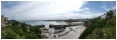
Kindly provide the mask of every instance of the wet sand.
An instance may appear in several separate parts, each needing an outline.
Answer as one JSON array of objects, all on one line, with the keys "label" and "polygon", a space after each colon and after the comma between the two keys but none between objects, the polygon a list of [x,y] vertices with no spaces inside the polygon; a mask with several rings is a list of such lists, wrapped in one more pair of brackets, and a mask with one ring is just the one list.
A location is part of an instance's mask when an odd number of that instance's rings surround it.
[{"label": "wet sand", "polygon": [[[86,29],[83,25],[82,26],[80,25],[79,26],[71,26],[71,27],[66,27],[65,31],[62,32],[63,33],[53,34],[54,31],[54,29],[52,28],[49,29],[49,31],[52,31],[51,35],[49,35],[49,33],[42,33],[45,34],[48,37],[48,39],[78,39],[82,32]],[[70,31],[69,33],[66,34],[66,35],[60,36],[59,38],[58,35],[64,34],[66,32]],[[69,28],[72,28],[73,29],[73,31],[70,31],[70,29]],[[54,35],[56,35],[56,38],[54,38]],[[75,31],[75,32],[74,31]]]}]

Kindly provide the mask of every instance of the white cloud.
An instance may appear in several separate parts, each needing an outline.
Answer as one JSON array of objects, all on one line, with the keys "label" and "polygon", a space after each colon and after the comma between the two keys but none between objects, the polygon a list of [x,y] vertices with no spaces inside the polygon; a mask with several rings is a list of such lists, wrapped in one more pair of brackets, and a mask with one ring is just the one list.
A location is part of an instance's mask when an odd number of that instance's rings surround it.
[{"label": "white cloud", "polygon": [[103,4],[102,8],[108,11],[108,10],[112,10],[111,9],[104,5]]},{"label": "white cloud", "polygon": [[84,10],[91,10],[88,8],[84,8]]},{"label": "white cloud", "polygon": [[[114,1],[103,1],[102,4],[104,4],[100,7],[108,11],[109,10],[116,9],[116,5],[115,5]],[[108,7],[108,5],[109,5],[109,6]]]},{"label": "white cloud", "polygon": [[[94,14],[90,12],[86,12],[87,14],[76,13],[68,12],[72,10],[73,11],[82,11],[89,10],[91,9],[87,8],[80,9],[83,5],[89,3],[87,2],[73,0],[73,1],[68,0],[70,1],[42,1],[34,2],[36,1],[30,2],[32,1],[28,2],[20,2],[20,4],[12,7],[11,10],[7,9],[3,9],[2,7],[2,14],[11,19],[24,20],[38,20],[53,19],[75,19],[80,18],[78,19],[85,18],[90,18],[94,16],[92,15],[101,15],[99,14]],[[16,18],[11,17],[13,16]]]},{"label": "white cloud", "polygon": [[116,9],[116,6],[111,6],[110,8],[105,5],[104,5],[100,8],[102,8],[108,11],[109,10]]}]

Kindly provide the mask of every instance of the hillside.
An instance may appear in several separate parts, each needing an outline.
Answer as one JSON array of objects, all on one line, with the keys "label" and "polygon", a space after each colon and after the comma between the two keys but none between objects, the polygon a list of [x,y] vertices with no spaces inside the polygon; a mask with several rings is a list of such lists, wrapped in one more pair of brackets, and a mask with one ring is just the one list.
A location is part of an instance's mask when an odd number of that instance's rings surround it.
[{"label": "hillside", "polygon": [[92,20],[88,20],[90,21],[90,25],[87,26],[87,30],[86,28],[85,31],[80,35],[79,39],[116,39],[116,13],[115,15],[116,11],[115,13],[116,10],[108,10],[110,11],[106,12],[107,13],[103,15],[103,16],[106,15],[106,17],[102,18],[102,16],[100,16],[96,18],[93,18]]},{"label": "hillside", "polygon": [[1,28],[1,38],[4,39],[39,39],[46,38],[46,36],[44,35],[42,35],[41,30],[40,31],[39,27],[34,27],[30,25],[28,25],[24,23],[20,23],[17,21],[12,21],[12,23],[10,22],[12,24]]}]

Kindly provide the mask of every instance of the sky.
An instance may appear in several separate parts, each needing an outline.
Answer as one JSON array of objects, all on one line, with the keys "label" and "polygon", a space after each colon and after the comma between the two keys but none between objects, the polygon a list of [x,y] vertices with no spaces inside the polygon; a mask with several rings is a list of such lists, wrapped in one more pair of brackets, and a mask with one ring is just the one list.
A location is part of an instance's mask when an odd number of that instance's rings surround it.
[{"label": "sky", "polygon": [[1,1],[1,15],[3,15],[9,19],[22,20],[57,20],[72,19],[81,19],[92,18],[97,17],[102,15],[106,12],[110,10],[116,9],[116,1],[79,1],[73,0],[69,1],[71,0],[66,1],[62,0],[64,1]]}]

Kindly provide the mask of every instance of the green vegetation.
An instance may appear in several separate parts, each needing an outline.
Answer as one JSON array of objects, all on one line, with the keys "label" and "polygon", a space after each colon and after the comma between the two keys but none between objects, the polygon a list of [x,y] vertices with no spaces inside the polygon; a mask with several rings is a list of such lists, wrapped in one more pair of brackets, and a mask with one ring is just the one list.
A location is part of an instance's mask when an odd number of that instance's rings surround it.
[{"label": "green vegetation", "polygon": [[[106,13],[106,18],[105,19],[101,19],[101,17],[95,18],[89,21],[92,23],[89,25],[87,29],[85,29],[83,33],[80,35],[79,39],[116,39],[116,16],[113,12],[113,10],[111,10]],[[104,13],[104,15],[105,15],[105,14]]]},{"label": "green vegetation", "polygon": [[14,21],[11,23],[13,24],[5,27],[2,27],[1,30],[1,35],[2,37],[0,38],[5,39],[37,39],[48,38],[44,35],[42,35],[41,30],[40,31],[39,27],[28,26],[29,28],[28,30],[27,26],[25,29],[23,26],[19,26],[17,25],[21,23],[18,23],[20,22]]}]

